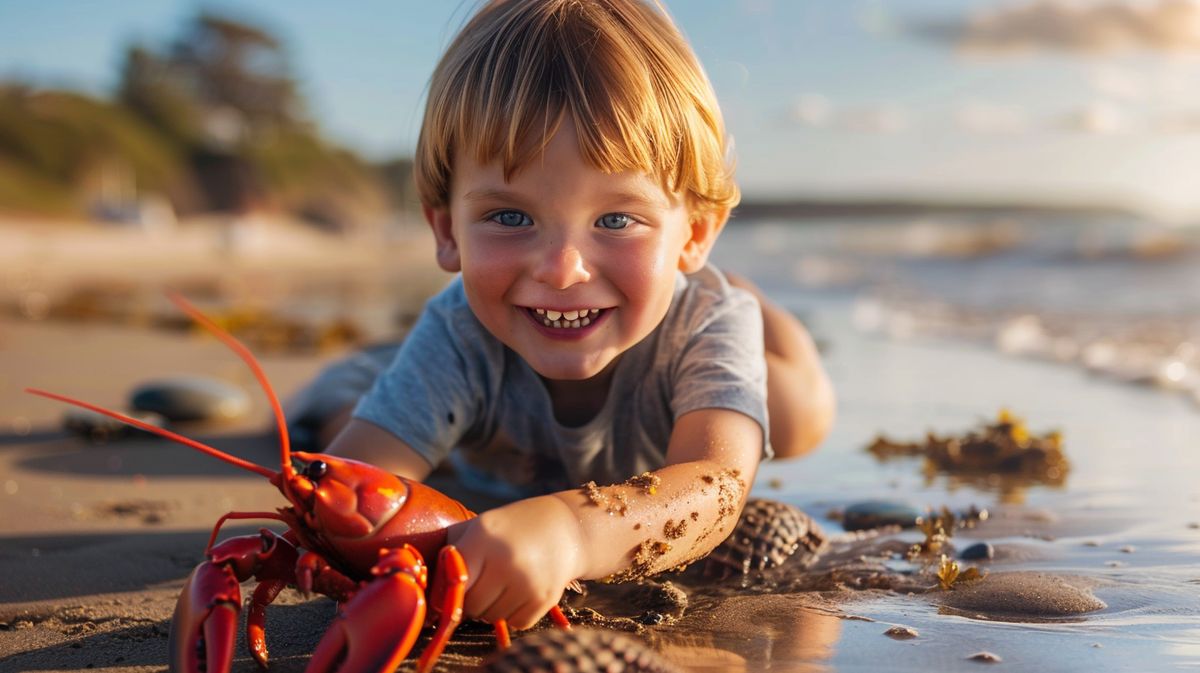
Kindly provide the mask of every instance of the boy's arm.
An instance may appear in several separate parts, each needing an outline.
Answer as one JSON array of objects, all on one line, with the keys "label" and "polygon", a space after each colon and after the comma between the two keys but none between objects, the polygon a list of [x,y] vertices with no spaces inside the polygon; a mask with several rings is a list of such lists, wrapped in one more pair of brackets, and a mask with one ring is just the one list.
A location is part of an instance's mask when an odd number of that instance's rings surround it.
[{"label": "boy's arm", "polygon": [[702,409],[680,416],[672,433],[665,467],[624,484],[577,489],[525,500],[486,512],[476,519],[451,529],[450,540],[462,550],[471,577],[465,607],[467,614],[490,621],[505,618],[516,628],[530,627],[553,606],[570,580],[608,578],[620,581],[638,579],[697,560],[707,554],[733,530],[762,452],[762,427],[745,414],[725,409]]},{"label": "boy's arm", "polygon": [[432,470],[430,463],[405,442],[386,430],[365,420],[352,418],[330,444],[326,453],[369,463],[400,476],[417,481],[423,480]]}]

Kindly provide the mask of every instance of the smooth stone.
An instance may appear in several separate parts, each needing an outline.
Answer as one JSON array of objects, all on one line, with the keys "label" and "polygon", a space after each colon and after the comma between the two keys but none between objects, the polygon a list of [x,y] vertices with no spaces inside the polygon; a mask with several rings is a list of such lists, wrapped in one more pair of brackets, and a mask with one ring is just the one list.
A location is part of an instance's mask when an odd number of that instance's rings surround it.
[{"label": "smooth stone", "polygon": [[893,626],[884,632],[884,635],[897,640],[905,640],[919,637],[919,633],[915,628],[900,626]]},{"label": "smooth stone", "polygon": [[964,549],[960,554],[961,560],[990,560],[994,558],[995,554],[995,548],[989,543],[983,542],[979,542]]},{"label": "smooth stone", "polygon": [[157,413],[173,422],[188,421],[227,421],[243,417],[250,409],[250,398],[241,388],[217,379],[195,376],[183,376],[149,382],[138,386],[131,394],[131,408]]},{"label": "smooth stone", "polygon": [[898,526],[902,528],[910,528],[916,526],[919,520],[923,518],[925,512],[908,503],[895,501],[865,501],[848,506],[843,513],[842,524],[845,530],[850,531],[878,528],[889,526]]},{"label": "smooth stone", "polygon": [[1014,618],[1018,621],[1031,618],[1057,618],[1081,614],[1107,608],[1106,604],[1092,594],[1087,580],[1078,577],[1060,576],[1037,572],[992,573],[979,580],[955,585],[954,590],[944,593],[942,605],[959,610],[971,612],[998,619]]},{"label": "smooth stone", "polygon": [[[93,442],[100,443],[124,437],[142,435],[147,437],[150,433],[103,414],[82,408],[71,408],[64,413],[62,427],[67,431]],[[167,421],[162,415],[152,412],[132,411],[125,414],[130,417],[158,428],[165,427]]]}]

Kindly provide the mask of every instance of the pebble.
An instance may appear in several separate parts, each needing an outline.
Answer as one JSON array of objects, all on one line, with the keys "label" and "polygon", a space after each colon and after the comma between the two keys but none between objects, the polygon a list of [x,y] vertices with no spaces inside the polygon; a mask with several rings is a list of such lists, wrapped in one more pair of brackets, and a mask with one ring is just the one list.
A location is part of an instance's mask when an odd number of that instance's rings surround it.
[{"label": "pebble", "polygon": [[1106,604],[1092,594],[1086,581],[1079,578],[1035,572],[992,573],[980,580],[956,586],[954,591],[946,593],[942,599],[945,606],[1001,619],[1008,616],[1053,618],[1081,614],[1105,608]]},{"label": "pebble", "polygon": [[[62,424],[64,430],[95,443],[101,443],[114,439],[141,434],[143,431],[111,417],[84,408],[71,408],[64,413]],[[135,419],[160,428],[165,427],[167,422],[165,417],[157,413],[145,411],[133,411],[125,414]]]},{"label": "pebble", "polygon": [[1137,548],[1133,545],[1126,545],[1121,547],[1120,547],[1119,551],[1123,553],[1133,553]]},{"label": "pebble", "polygon": [[250,398],[241,388],[221,380],[197,376],[182,376],[149,382],[139,386],[131,393],[130,406],[135,409],[159,414],[171,421],[227,421],[243,417],[250,409]]},{"label": "pebble", "polygon": [[905,640],[919,637],[919,633],[915,628],[900,626],[893,626],[884,632],[884,635],[899,640]]},{"label": "pebble", "polygon": [[995,554],[995,548],[989,543],[985,542],[981,542],[972,545],[964,549],[960,554],[961,560],[990,560],[994,558]]},{"label": "pebble", "polygon": [[894,526],[909,528],[916,526],[918,521],[924,516],[924,512],[911,504],[904,502],[878,500],[856,503],[847,507],[843,513],[842,524],[845,530],[852,531]]},{"label": "pebble", "polygon": [[990,652],[982,651],[966,657],[969,660],[987,663],[998,663],[1002,662],[1002,658],[1000,656]]}]

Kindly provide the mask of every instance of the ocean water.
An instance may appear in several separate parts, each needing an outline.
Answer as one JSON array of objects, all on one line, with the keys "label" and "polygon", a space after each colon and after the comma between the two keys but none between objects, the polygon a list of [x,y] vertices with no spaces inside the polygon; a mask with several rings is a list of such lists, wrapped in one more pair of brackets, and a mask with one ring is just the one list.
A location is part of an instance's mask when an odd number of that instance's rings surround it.
[{"label": "ocean water", "polygon": [[[774,629],[777,657],[751,661],[768,670],[971,670],[980,664],[966,657],[983,649],[1000,655],[1005,670],[1174,670],[1200,667],[1200,406],[1192,396],[1193,343],[1200,342],[1200,268],[1196,232],[1163,230],[1128,219],[1058,218],[965,221],[884,219],[867,222],[737,222],[725,231],[713,257],[720,266],[744,274],[805,321],[821,346],[839,397],[838,423],[823,447],[809,458],[763,465],[755,493],[790,502],[819,517],[834,508],[869,499],[893,499],[925,507],[1005,509],[1038,524],[991,528],[994,533],[960,533],[1015,551],[1010,559],[983,565],[990,572],[1031,570],[1083,577],[1108,608],[1063,621],[989,621],[942,613],[932,602],[901,594],[853,604],[847,609],[872,621],[843,620],[835,626]],[[943,435],[964,432],[992,419],[1003,407],[1024,418],[1032,432],[1061,431],[1071,468],[1063,485],[965,483],[943,475],[926,476],[916,459],[879,463],[865,449],[878,433],[914,442],[931,430]],[[1162,361],[1144,356],[1148,350],[1184,364],[1179,381],[1155,378]],[[1040,324],[1050,349],[1034,348],[1037,338],[1011,338],[1014,326]],[[900,642],[881,635],[891,623],[915,627],[922,637]],[[1110,345],[1103,367],[1081,355],[1098,342]],[[1133,366],[1147,368],[1144,376],[1126,376]],[[808,649],[782,647],[797,640],[808,642]]]}]

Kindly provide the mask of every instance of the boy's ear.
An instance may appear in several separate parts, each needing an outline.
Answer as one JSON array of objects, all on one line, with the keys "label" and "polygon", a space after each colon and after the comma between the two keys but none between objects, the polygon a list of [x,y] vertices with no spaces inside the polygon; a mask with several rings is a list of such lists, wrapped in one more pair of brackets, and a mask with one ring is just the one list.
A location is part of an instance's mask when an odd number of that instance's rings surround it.
[{"label": "boy's ear", "polygon": [[679,260],[678,268],[685,273],[693,273],[703,267],[719,233],[723,228],[728,218],[730,210],[726,209],[707,209],[692,214],[690,224],[690,237],[684,247]]},{"label": "boy's ear", "polygon": [[448,208],[439,208],[423,205],[423,213],[435,237],[436,245],[436,258],[439,265],[444,271],[455,272],[461,271],[461,261],[458,247],[453,233],[451,216]]}]

